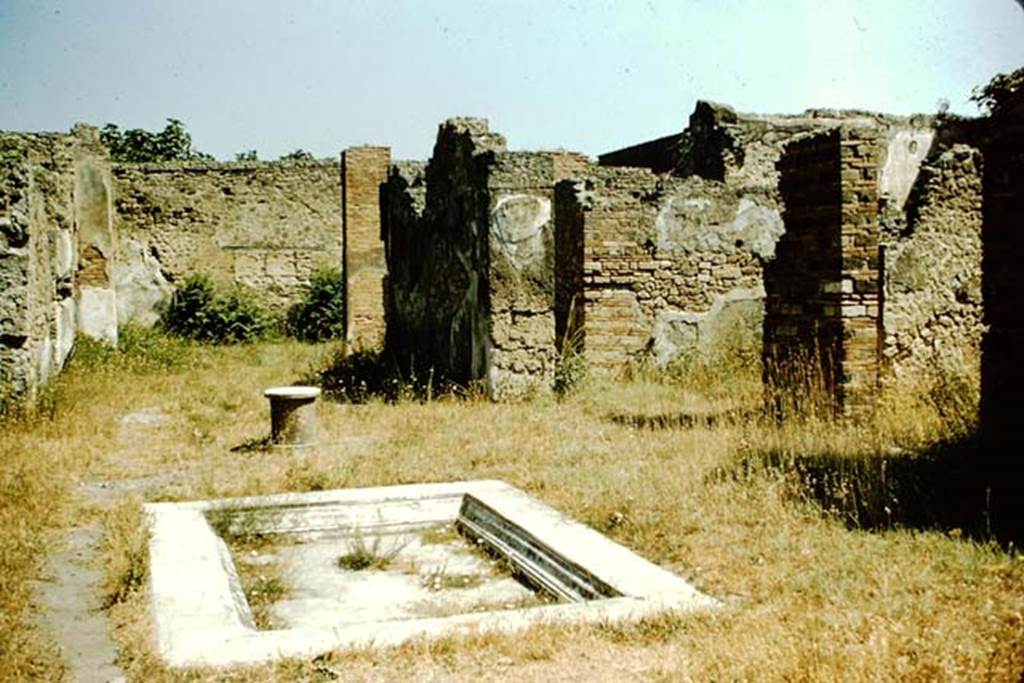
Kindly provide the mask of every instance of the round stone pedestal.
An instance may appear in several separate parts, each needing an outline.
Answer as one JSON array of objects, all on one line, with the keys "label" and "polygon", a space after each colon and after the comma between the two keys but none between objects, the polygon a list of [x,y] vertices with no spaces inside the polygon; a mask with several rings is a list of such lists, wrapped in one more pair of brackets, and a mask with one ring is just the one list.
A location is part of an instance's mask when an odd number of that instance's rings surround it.
[{"label": "round stone pedestal", "polygon": [[322,392],[319,388],[308,386],[271,387],[263,393],[270,401],[271,424],[271,441],[275,447],[298,447],[315,445],[318,437],[318,424],[316,410],[316,401]]}]

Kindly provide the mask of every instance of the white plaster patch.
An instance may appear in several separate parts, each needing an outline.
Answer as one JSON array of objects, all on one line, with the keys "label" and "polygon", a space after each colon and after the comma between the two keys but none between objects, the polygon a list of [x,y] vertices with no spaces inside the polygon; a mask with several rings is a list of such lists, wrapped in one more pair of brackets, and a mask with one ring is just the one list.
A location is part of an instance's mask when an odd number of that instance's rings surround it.
[{"label": "white plaster patch", "polygon": [[[656,566],[591,529],[564,516],[517,489],[498,481],[460,482],[331,491],[185,503],[154,503],[145,508],[151,532],[150,549],[152,604],[158,650],[169,666],[231,666],[371,645],[395,645],[414,638],[485,632],[511,632],[539,623],[611,622],[636,619],[663,611],[706,609],[719,604],[680,578]],[[443,617],[383,618],[349,624],[342,613],[333,622],[322,614],[310,625],[267,631],[256,630],[229,551],[206,520],[210,513],[236,515],[250,532],[317,535],[346,529],[371,534],[397,533],[450,523],[515,566],[515,570],[563,602],[521,609],[475,612]]]},{"label": "white plaster patch", "polygon": [[774,258],[775,243],[785,230],[781,216],[775,208],[763,205],[748,197],[742,197],[739,201],[733,218],[725,223],[715,224],[707,214],[714,207],[709,199],[675,196],[664,202],[655,220],[655,226],[659,250],[665,253],[677,252],[681,250],[730,252],[742,249],[752,252],[765,259]]},{"label": "white plaster patch", "polygon": [[120,244],[118,257],[113,264],[113,277],[116,292],[117,320],[123,323],[131,321],[144,325],[154,325],[159,317],[156,311],[157,304],[171,295],[173,288],[163,275],[159,261],[152,255],[145,244],[133,239],[126,239]]},{"label": "white plaster patch", "polygon": [[76,315],[77,309],[75,301],[71,296],[55,304],[56,336],[57,357],[56,361],[59,368],[63,366],[74,345],[76,329]]},{"label": "white plaster patch", "polygon": [[70,230],[61,229],[56,232],[56,275],[59,280],[68,277],[73,273],[77,251],[73,243],[72,234]]},{"label": "white plaster patch", "polygon": [[918,176],[921,164],[931,149],[936,132],[931,129],[904,129],[895,131],[889,139],[886,158],[881,170],[879,180],[880,195],[888,198],[895,208],[902,209]]},{"label": "white plaster patch", "polygon": [[544,257],[544,237],[543,228],[550,223],[552,211],[551,203],[548,198],[525,194],[516,194],[500,197],[492,211],[492,223],[498,247],[518,269],[522,270],[527,264]]},{"label": "white plaster patch", "polygon": [[[681,355],[691,352],[706,352],[730,343],[738,343],[736,330],[727,328],[737,325],[737,320],[718,320],[725,309],[739,302],[762,302],[765,295],[763,287],[759,286],[755,288],[744,288],[731,290],[717,297],[709,310],[700,312],[666,310],[659,313],[651,334],[651,350],[656,366],[663,367]],[[727,329],[716,329],[715,323],[722,323],[718,325]],[[742,329],[750,326],[738,325]]]},{"label": "white plaster patch", "polygon": [[40,384],[45,384],[49,379],[54,360],[53,349],[53,343],[49,336],[43,338],[36,351],[36,373]]},{"label": "white plaster patch", "polygon": [[113,345],[117,345],[118,335],[117,329],[118,321],[115,290],[106,287],[82,286],[79,289],[78,316],[78,330],[88,337]]}]

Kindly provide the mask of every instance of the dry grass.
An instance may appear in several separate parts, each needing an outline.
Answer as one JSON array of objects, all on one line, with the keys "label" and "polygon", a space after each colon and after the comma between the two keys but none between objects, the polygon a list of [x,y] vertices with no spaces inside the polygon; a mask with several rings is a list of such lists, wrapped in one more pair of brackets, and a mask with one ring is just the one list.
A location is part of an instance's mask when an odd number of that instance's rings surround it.
[{"label": "dry grass", "polygon": [[[0,668],[16,676],[51,676],[59,664],[44,642],[29,648],[27,580],[33,573],[46,523],[58,528],[99,506],[108,508],[113,626],[132,680],[388,680],[707,679],[870,680],[882,679],[1017,680],[1024,669],[1024,562],[1016,553],[938,522],[921,527],[887,498],[924,475],[906,467],[897,482],[879,476],[881,462],[914,461],[916,453],[955,436],[930,401],[903,396],[888,401],[877,423],[843,426],[818,422],[773,424],[752,418],[757,382],[705,377],[690,386],[661,384],[642,374],[626,385],[592,383],[561,401],[549,396],[510,405],[449,399],[321,405],[322,446],[306,454],[231,449],[260,441],[268,429],[263,387],[297,380],[326,359],[329,349],[286,343],[187,351],[165,362],[109,359],[99,364],[78,363],[59,381],[59,408],[49,415],[3,427],[0,514],[4,523]],[[471,478],[502,478],[685,577],[728,605],[714,614],[664,617],[629,626],[538,628],[514,638],[489,635],[413,643],[394,650],[364,650],[235,671],[166,672],[152,652],[144,584],[139,582],[137,498],[172,500]],[[101,500],[73,494],[75,481],[122,480]],[[145,410],[165,417],[158,425],[128,417]],[[662,415],[683,415],[675,422],[641,419]],[[723,420],[684,419],[723,412]],[[881,520],[861,510],[883,509]]]}]

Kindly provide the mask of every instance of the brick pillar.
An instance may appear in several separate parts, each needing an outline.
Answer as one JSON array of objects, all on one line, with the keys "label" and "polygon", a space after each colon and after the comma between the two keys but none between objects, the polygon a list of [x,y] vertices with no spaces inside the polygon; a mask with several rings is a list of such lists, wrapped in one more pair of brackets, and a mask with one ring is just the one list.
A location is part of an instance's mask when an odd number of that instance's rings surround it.
[{"label": "brick pillar", "polygon": [[786,232],[777,245],[776,258],[765,267],[764,359],[766,394],[774,411],[793,409],[803,412],[823,407],[842,415],[861,415],[872,411],[879,383],[881,324],[878,205],[877,194],[878,134],[872,129],[843,127],[826,131],[789,143],[778,163]]},{"label": "brick pillar", "polygon": [[359,146],[346,149],[341,156],[344,256],[343,268],[346,285],[346,340],[354,345],[375,346],[380,344],[384,335],[383,281],[386,274],[384,246],[381,236],[380,185],[385,182],[390,164],[390,149],[386,147]]},{"label": "brick pillar", "polygon": [[840,130],[840,157],[842,197],[841,214],[841,234],[842,262],[838,313],[842,318],[841,354],[842,372],[839,381],[839,402],[845,415],[864,415],[873,411],[879,388],[881,352],[883,339],[881,310],[880,229],[878,214],[879,135],[873,128],[844,128]]}]

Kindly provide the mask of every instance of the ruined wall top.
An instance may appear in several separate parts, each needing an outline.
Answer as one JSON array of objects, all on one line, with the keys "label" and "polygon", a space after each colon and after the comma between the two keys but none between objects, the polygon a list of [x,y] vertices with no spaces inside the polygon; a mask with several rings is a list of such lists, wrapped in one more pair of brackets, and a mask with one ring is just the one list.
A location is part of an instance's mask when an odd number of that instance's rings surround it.
[{"label": "ruined wall top", "polygon": [[246,173],[263,170],[306,168],[338,167],[339,162],[334,159],[315,159],[313,160],[288,160],[242,161],[192,160],[180,161],[140,162],[114,162],[111,169],[116,173],[137,171],[148,174],[171,173],[206,173],[210,172],[229,173]]},{"label": "ruined wall top", "polygon": [[460,140],[464,140],[470,144],[474,155],[489,152],[506,151],[506,140],[502,135],[490,131],[488,120],[484,118],[466,117],[451,117],[439,125],[433,155],[434,159],[444,155],[444,150],[452,148]]}]

